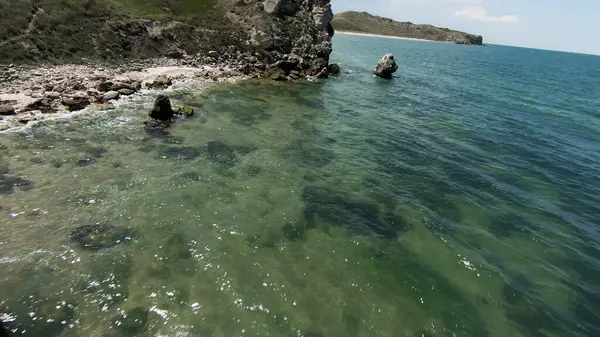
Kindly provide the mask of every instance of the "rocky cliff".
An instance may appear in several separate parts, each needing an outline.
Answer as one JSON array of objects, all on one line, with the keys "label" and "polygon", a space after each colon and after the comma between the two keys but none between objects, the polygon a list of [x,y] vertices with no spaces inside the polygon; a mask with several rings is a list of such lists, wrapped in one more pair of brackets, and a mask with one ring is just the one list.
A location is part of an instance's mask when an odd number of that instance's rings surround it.
[{"label": "rocky cliff", "polygon": [[137,58],[149,58],[161,56],[189,59],[191,63],[226,62],[247,70],[256,68],[263,70],[280,61],[284,61],[285,66],[314,75],[327,68],[333,32],[331,24],[333,14],[328,0],[135,0],[0,0],[0,64],[49,62],[56,63],[82,63],[99,60],[119,62]]},{"label": "rocky cliff", "polygon": [[341,31],[357,32],[381,35],[385,35],[412,38],[472,45],[483,45],[483,40],[482,36],[466,33],[445,28],[441,28],[430,25],[414,24],[410,22],[398,22],[391,19],[372,15],[365,12],[360,12],[348,11],[336,15],[332,23],[335,28]]}]

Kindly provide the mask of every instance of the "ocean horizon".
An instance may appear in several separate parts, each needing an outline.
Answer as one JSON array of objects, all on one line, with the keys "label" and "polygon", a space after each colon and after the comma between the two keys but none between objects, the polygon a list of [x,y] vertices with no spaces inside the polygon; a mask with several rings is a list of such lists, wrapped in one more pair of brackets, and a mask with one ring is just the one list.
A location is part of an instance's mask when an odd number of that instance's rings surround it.
[{"label": "ocean horizon", "polygon": [[[342,72],[318,83],[251,80],[144,93],[119,102],[115,109],[45,121],[0,135],[0,320],[16,336],[163,336],[448,337],[452,336],[495,337],[600,337],[600,56],[499,45],[484,47],[335,34],[331,61],[340,64]],[[157,93],[166,93],[174,104],[193,106],[196,115],[174,122],[167,133],[147,133],[144,123]],[[400,68],[389,81],[372,76],[375,64],[385,53],[393,53]]]}]

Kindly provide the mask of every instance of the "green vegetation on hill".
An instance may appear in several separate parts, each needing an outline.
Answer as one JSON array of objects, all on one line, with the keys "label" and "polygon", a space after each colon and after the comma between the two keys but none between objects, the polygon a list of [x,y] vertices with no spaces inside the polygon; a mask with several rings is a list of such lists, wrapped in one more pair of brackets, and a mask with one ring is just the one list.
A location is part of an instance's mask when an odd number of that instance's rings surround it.
[{"label": "green vegetation on hill", "polygon": [[410,22],[398,22],[391,19],[373,15],[363,12],[348,11],[335,15],[332,24],[336,30],[343,31],[355,32],[413,38],[456,43],[461,44],[483,45],[483,38],[480,36],[452,30],[445,28],[441,28],[430,25],[424,25],[414,24]]},{"label": "green vegetation on hill", "polygon": [[[57,62],[76,61],[87,58],[94,58],[108,60],[132,57],[148,57],[166,54],[171,48],[192,52],[214,48],[224,45],[241,44],[245,37],[242,28],[247,18],[253,18],[251,12],[256,12],[248,6],[234,6],[234,0],[0,0],[0,63],[18,62],[53,61]],[[245,18],[237,20],[240,16]]]}]

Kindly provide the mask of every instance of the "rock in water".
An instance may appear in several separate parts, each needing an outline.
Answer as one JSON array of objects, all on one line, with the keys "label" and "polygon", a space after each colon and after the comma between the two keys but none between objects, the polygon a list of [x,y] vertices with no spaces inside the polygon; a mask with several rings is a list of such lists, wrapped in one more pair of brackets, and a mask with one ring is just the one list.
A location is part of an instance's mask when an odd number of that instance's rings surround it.
[{"label": "rock in water", "polygon": [[166,121],[170,120],[173,117],[174,113],[173,109],[172,109],[170,101],[168,97],[164,95],[159,95],[156,99],[152,110],[149,114],[150,118]]},{"label": "rock in water", "polygon": [[328,66],[328,70],[330,74],[336,75],[340,73],[341,70],[339,65],[334,63]]},{"label": "rock in water", "polygon": [[193,115],[194,114],[194,110],[193,107],[189,106],[182,106],[177,108],[176,108],[175,112],[179,114],[181,114],[188,117]]},{"label": "rock in water", "polygon": [[382,57],[382,59],[377,63],[374,75],[382,78],[391,79],[393,73],[397,71],[398,67],[396,63],[392,54],[387,54]]},{"label": "rock in water", "polygon": [[105,224],[96,224],[94,225],[87,225],[76,228],[71,233],[71,239],[79,244],[81,248],[89,250],[98,250],[110,247],[130,241],[136,236],[134,231],[131,229],[122,227],[118,227]]}]

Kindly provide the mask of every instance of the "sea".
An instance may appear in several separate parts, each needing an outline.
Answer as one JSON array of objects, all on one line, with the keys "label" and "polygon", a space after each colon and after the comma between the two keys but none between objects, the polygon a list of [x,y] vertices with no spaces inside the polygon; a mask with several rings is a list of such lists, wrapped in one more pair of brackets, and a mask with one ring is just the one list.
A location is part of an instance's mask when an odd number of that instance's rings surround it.
[{"label": "sea", "polygon": [[[196,115],[175,121],[166,132],[147,132],[144,122],[158,92],[147,92],[119,102],[114,110],[83,113],[67,118],[51,120],[0,134],[0,321],[15,336],[73,337],[166,336],[181,337],[293,336],[304,337],[600,337],[600,57],[493,45],[482,47],[339,34],[334,37],[332,61],[341,64],[341,74],[322,81],[277,82],[257,80],[211,86],[188,86],[166,91],[174,105],[193,105]],[[372,70],[384,53],[393,53],[400,68],[391,81],[372,76]]]}]

